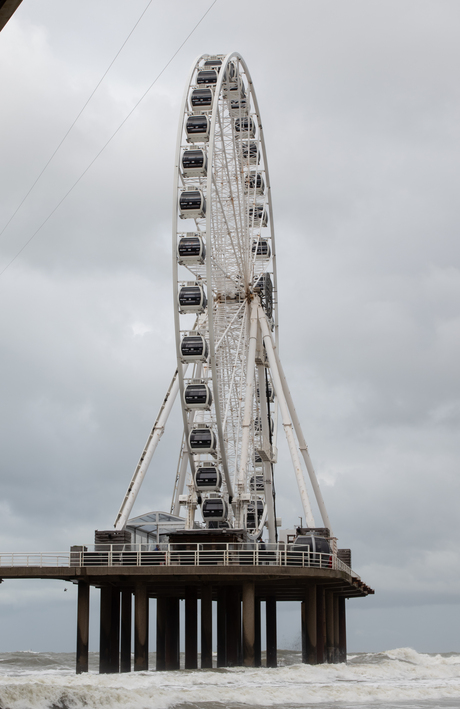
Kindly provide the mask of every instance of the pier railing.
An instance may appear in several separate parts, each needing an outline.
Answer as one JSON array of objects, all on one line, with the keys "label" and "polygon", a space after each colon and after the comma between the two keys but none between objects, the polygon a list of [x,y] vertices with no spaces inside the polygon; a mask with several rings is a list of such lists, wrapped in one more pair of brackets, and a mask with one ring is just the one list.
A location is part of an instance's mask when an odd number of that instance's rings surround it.
[{"label": "pier railing", "polygon": [[201,543],[195,544],[123,545],[119,544],[111,545],[102,544],[74,547],[68,552],[6,553],[0,552],[0,567],[79,567],[162,566],[266,566],[309,567],[340,570],[351,573],[351,569],[334,554],[313,552],[309,548],[300,551],[293,545],[277,544],[219,543],[211,544]]}]

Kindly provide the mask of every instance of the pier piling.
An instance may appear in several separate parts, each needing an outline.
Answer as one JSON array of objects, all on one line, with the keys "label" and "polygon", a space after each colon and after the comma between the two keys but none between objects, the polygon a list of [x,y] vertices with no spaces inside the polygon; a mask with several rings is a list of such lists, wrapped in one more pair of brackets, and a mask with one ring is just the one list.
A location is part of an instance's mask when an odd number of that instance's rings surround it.
[{"label": "pier piling", "polygon": [[157,597],[156,612],[156,670],[161,671],[165,670],[165,646],[166,624],[166,599],[162,596]]},{"label": "pier piling", "polygon": [[261,603],[260,598],[256,597],[254,605],[255,626],[254,655],[254,667],[261,667],[262,663],[261,656]]},{"label": "pier piling", "polygon": [[227,633],[226,610],[226,587],[219,587],[217,594],[217,667],[227,667]]},{"label": "pier piling", "polygon": [[317,603],[316,584],[308,587],[305,592],[305,599],[301,605],[301,626],[302,648],[302,662],[309,664],[317,664],[318,660],[317,637],[316,609]]},{"label": "pier piling", "polygon": [[323,586],[317,585],[317,592],[316,619],[317,627],[317,663],[321,664],[327,661],[325,653],[326,645],[326,625],[325,602],[325,591]]},{"label": "pier piling", "polygon": [[78,581],[78,588],[77,615],[77,639],[76,662],[76,674],[88,672],[89,615],[90,585],[84,581]]},{"label": "pier piling", "polygon": [[334,633],[335,628],[334,615],[334,597],[332,592],[326,592],[325,597],[326,623],[326,659],[328,663],[334,663],[335,638]]},{"label": "pier piling", "polygon": [[243,584],[243,662],[244,666],[255,667],[255,587],[253,582]]},{"label": "pier piling", "polygon": [[123,588],[121,594],[121,627],[120,650],[120,672],[131,672],[131,646],[132,624],[132,594],[130,589]]},{"label": "pier piling", "polygon": [[187,586],[185,590],[185,669],[197,669],[198,665],[197,630],[197,588],[192,586]]},{"label": "pier piling", "polygon": [[339,649],[339,656],[338,658],[339,662],[347,662],[347,650],[346,627],[346,614],[345,597],[339,595],[338,600],[338,615],[339,637],[338,647]]},{"label": "pier piling", "polygon": [[173,597],[166,598],[166,622],[165,645],[165,670],[176,670],[180,669],[180,657],[179,634],[180,627],[179,618],[179,598]]},{"label": "pier piling", "polygon": [[277,667],[277,633],[276,600],[276,596],[268,596],[266,599],[266,666],[272,668]]},{"label": "pier piling", "polygon": [[201,669],[207,669],[212,668],[212,586],[208,584],[201,586]]},{"label": "pier piling", "polygon": [[227,641],[226,656],[226,666],[233,667],[237,666],[241,664],[241,609],[240,588],[231,586],[226,588],[226,637]]},{"label": "pier piling", "polygon": [[135,588],[135,618],[134,641],[134,667],[135,671],[148,671],[148,634],[149,612],[149,598],[146,585],[138,583]]},{"label": "pier piling", "polygon": [[119,657],[118,653],[119,641],[119,590],[111,585],[101,587],[100,600],[100,632],[99,655],[99,670],[100,674],[113,673],[119,672]]}]

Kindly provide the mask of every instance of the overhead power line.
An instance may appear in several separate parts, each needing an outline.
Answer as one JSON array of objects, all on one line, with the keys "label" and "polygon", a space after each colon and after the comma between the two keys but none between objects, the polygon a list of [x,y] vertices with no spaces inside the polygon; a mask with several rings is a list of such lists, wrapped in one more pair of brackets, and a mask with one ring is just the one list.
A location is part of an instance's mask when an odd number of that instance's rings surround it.
[{"label": "overhead power line", "polygon": [[[189,33],[181,44],[161,70],[154,80],[126,116],[92,160],[36,230],[15,255],[0,272],[0,278],[26,248],[67,198],[73,190],[97,160],[120,130],[154,86],[205,18],[211,10],[218,0],[214,0]],[[50,160],[54,157],[54,153]]]},{"label": "overhead power line", "polygon": [[80,117],[88,105],[111,68],[120,54],[143,17],[153,0],[149,0],[147,5],[130,31],[126,38],[88,98],[59,143],[39,174],[13,213],[0,232],[1,237],[4,232],[12,221],[23,205],[58,152],[72,130]]}]

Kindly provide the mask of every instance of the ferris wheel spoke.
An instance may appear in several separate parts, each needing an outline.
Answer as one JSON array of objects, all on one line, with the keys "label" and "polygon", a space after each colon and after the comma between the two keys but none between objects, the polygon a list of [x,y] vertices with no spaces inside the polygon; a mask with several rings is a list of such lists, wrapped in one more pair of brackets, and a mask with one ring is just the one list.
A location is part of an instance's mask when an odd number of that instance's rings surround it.
[{"label": "ferris wheel spoke", "polygon": [[[231,173],[228,162],[228,157],[223,135],[223,130],[220,110],[218,116],[219,126],[221,131],[220,135],[221,141],[221,148],[224,159],[224,163],[227,180],[229,187],[229,196],[234,219],[237,239],[239,245],[240,251],[243,251],[243,238],[245,215],[244,204],[241,203],[240,186],[240,179],[238,179],[237,162],[237,157],[235,151],[235,144],[233,140],[231,146],[234,163],[234,175]],[[237,197],[237,202],[235,205],[235,199],[233,181],[236,185]]]},{"label": "ferris wheel spoke", "polygon": [[223,429],[226,430],[227,419],[231,403],[232,403],[232,396],[234,400],[236,394],[235,389],[235,383],[238,365],[240,364],[240,354],[244,331],[246,327],[247,315],[247,303],[244,303],[245,311],[242,320],[238,341],[237,348],[235,354],[231,379],[225,412],[223,422]]},{"label": "ferris wheel spoke", "polygon": [[[238,244],[238,238],[236,244],[233,237],[231,228],[229,224],[228,219],[221,195],[214,176],[213,177],[213,185],[217,198],[220,209],[221,214],[224,220],[226,228],[227,236],[229,239],[232,246],[234,255],[238,265],[241,271],[243,270],[243,264],[241,258],[241,251],[240,244]],[[215,218],[213,215],[213,219]]]},{"label": "ferris wheel spoke", "polygon": [[[227,328],[224,332],[219,340],[216,344],[215,346],[215,350],[217,351],[221,345],[223,340],[234,323],[236,319],[240,314],[242,309],[246,307],[247,304],[246,301],[243,301],[233,317]],[[243,328],[244,323],[244,319],[243,319],[242,328]],[[244,318],[246,317],[246,314],[244,314]]]}]

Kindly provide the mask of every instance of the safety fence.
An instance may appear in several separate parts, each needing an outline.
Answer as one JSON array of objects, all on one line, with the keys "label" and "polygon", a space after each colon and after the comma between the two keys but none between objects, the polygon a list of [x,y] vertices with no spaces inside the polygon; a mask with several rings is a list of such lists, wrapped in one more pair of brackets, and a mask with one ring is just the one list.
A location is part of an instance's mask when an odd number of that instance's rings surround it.
[{"label": "safety fence", "polygon": [[211,544],[202,543],[198,544],[176,544],[140,545],[120,544],[109,545],[103,544],[73,547],[69,552],[0,553],[0,567],[100,567],[141,566],[249,566],[308,567],[341,570],[351,573],[351,569],[334,554],[314,552],[306,545],[295,545],[260,543],[219,543]]}]

